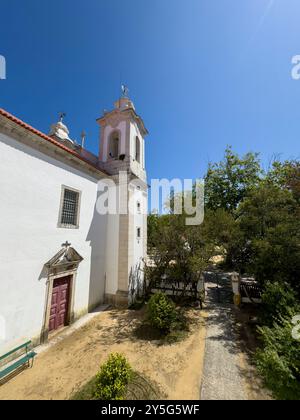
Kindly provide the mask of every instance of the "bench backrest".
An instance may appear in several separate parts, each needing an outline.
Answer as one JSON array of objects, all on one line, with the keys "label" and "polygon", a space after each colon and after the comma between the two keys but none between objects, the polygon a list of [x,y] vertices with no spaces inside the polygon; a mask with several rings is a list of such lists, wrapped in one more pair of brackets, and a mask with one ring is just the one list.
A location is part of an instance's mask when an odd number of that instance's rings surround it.
[{"label": "bench backrest", "polygon": [[5,354],[0,357],[0,361],[1,361],[12,355],[17,352],[23,348],[26,348],[27,351],[27,347],[29,347],[31,343],[31,341],[29,341],[13,349],[7,353]]}]

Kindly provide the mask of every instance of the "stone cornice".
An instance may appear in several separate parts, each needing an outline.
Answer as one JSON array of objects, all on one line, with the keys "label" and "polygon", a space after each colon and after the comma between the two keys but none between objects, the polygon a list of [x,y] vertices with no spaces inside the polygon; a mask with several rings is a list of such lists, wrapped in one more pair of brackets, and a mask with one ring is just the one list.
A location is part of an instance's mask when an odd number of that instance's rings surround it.
[{"label": "stone cornice", "polygon": [[137,115],[135,111],[131,108],[127,108],[129,109],[122,109],[124,110],[116,109],[115,109],[108,113],[97,119],[97,122],[102,126],[111,125],[114,129],[120,121],[120,115],[123,121],[127,121],[134,120],[138,126],[141,132],[144,137],[149,134],[141,117]]}]

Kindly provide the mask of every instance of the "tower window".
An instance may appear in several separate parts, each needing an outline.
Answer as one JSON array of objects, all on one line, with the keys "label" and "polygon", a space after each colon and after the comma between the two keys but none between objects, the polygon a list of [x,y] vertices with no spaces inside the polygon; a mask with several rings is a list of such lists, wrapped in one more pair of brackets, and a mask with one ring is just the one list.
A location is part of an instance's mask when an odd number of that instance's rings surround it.
[{"label": "tower window", "polygon": [[137,205],[137,211],[140,215],[141,211],[141,204],[138,200]]},{"label": "tower window", "polygon": [[79,216],[80,196],[80,192],[76,190],[63,186],[62,189],[61,201],[58,227],[65,228],[79,228]]},{"label": "tower window", "polygon": [[109,151],[109,157],[115,159],[119,157],[119,137],[118,133],[113,133],[111,137],[110,136]]},{"label": "tower window", "polygon": [[141,229],[139,226],[137,229],[137,238],[138,240],[141,239]]},{"label": "tower window", "polygon": [[139,164],[140,162],[141,158],[140,154],[141,156],[141,150],[140,141],[138,137],[136,137],[136,141],[135,154],[135,159]]}]

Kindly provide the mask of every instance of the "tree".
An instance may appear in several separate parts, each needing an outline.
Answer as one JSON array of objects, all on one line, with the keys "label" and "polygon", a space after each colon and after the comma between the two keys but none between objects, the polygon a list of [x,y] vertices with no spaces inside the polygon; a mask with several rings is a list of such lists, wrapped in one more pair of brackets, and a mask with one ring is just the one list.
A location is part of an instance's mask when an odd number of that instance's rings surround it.
[{"label": "tree", "polygon": [[205,179],[205,198],[206,208],[214,210],[221,208],[233,213],[248,192],[258,184],[262,172],[260,167],[260,163],[258,158],[258,154],[248,153],[244,156],[240,157],[232,151],[231,147],[227,147],[224,158],[221,162],[212,164],[210,162]]},{"label": "tree", "polygon": [[297,202],[300,203],[300,162],[296,160],[290,161],[284,161],[286,162],[274,161],[271,169],[267,175],[267,180],[273,184],[281,188],[286,189],[290,191]]},{"label": "tree", "polygon": [[187,226],[185,223],[186,215],[169,214],[167,215],[156,216],[150,219],[150,224],[156,228],[152,230],[150,243],[154,245],[150,250],[151,256],[155,264],[147,269],[148,279],[155,281],[165,277],[168,281],[181,282],[186,286],[198,281],[200,273],[208,266],[210,258],[214,255],[214,243],[204,237],[206,231],[200,226]]},{"label": "tree", "polygon": [[158,230],[159,221],[159,217],[158,214],[154,213],[152,213],[148,215],[147,221],[147,225],[148,245],[148,249],[151,250],[154,246],[155,248],[156,238],[156,234]]},{"label": "tree", "polygon": [[268,180],[262,182],[254,189],[249,194],[240,205],[237,214],[237,220],[244,239],[240,245],[247,248],[247,257],[243,262],[244,268],[254,274],[259,281],[263,284],[267,281],[279,281],[289,282],[296,291],[300,294],[300,284],[299,280],[300,272],[300,229],[299,206],[293,195],[288,189],[284,189],[272,184]]}]

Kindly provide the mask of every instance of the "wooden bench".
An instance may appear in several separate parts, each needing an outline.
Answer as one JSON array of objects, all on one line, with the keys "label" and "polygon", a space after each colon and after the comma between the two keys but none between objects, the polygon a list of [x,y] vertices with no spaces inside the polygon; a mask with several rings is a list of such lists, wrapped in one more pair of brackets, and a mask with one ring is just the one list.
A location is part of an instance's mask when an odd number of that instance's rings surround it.
[{"label": "wooden bench", "polygon": [[[8,363],[13,362],[3,369],[0,366],[0,380],[4,378],[22,366],[26,365],[30,366],[30,360],[33,364],[34,357],[37,356],[35,352],[30,350],[31,346],[31,340],[13,349],[0,357],[0,363],[8,359],[12,356],[12,360],[8,360]],[[19,354],[23,350],[24,350],[23,354]]]}]

